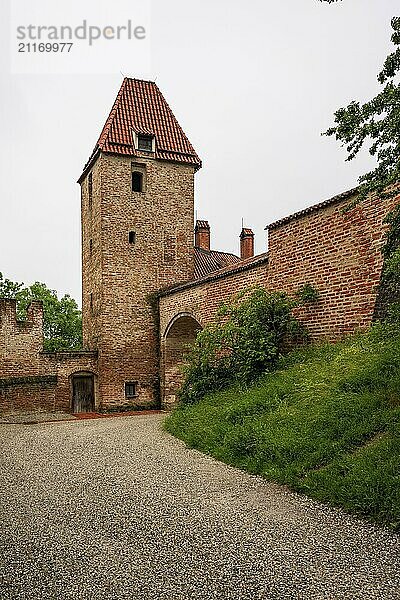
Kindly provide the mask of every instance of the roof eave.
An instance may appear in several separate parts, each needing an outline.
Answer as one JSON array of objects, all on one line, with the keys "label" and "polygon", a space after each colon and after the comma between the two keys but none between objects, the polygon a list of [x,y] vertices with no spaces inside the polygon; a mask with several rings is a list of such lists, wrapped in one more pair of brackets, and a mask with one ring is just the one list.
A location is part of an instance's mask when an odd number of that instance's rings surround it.
[{"label": "roof eave", "polygon": [[91,156],[84,167],[82,174],[80,176],[77,181],[78,184],[81,184],[83,180],[91,169],[94,163],[95,163],[101,152],[101,150],[98,146],[93,152]]}]

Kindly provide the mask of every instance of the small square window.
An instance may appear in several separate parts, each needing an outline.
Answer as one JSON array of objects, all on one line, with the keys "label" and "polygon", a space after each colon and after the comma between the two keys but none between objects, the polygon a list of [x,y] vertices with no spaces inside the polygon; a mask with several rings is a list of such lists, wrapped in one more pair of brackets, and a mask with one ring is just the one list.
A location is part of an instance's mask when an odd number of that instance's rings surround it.
[{"label": "small square window", "polygon": [[128,398],[133,398],[137,396],[137,382],[128,382],[126,383],[125,384],[125,397]]},{"label": "small square window", "polygon": [[150,136],[139,135],[138,138],[138,148],[140,151],[151,152],[153,151],[153,138]]}]

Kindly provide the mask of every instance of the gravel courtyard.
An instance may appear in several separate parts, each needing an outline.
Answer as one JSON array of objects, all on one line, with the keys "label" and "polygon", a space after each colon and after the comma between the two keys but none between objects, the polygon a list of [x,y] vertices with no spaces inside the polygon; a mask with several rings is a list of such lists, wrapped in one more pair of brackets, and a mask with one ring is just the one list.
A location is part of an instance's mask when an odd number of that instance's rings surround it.
[{"label": "gravel courtyard", "polygon": [[255,477],[245,474],[187,448],[162,430],[162,414],[83,421],[0,426],[1,445],[0,502],[1,509],[0,599],[176,600],[209,599],[383,599],[400,598],[400,538]]}]

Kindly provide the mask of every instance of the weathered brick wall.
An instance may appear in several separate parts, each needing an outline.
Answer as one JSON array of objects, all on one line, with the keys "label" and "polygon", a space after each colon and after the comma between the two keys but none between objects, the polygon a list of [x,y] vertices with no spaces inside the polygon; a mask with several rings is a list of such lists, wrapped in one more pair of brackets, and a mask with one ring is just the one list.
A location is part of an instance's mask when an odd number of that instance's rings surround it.
[{"label": "weathered brick wall", "polygon": [[57,377],[38,377],[25,377],[0,379],[0,414],[11,414],[20,412],[43,411],[49,412],[58,410],[56,398]]},{"label": "weathered brick wall", "polygon": [[[97,375],[97,352],[43,352],[43,336],[42,331],[43,311],[41,302],[33,302],[28,309],[26,321],[18,321],[16,317],[16,305],[14,300],[0,299],[0,413],[35,411],[71,410],[72,391],[71,386],[71,377],[74,373],[87,372]],[[98,396],[94,397],[98,406]]]},{"label": "weathered brick wall", "polygon": [[305,323],[313,340],[329,339],[335,340],[348,333],[368,327],[372,321],[382,266],[381,246],[386,227],[382,220],[399,199],[385,200],[370,198],[349,210],[344,211],[353,200],[348,194],[330,203],[283,220],[270,228],[269,239],[268,260],[242,271],[224,274],[220,277],[215,275],[176,289],[164,292],[160,300],[160,329],[162,345],[161,370],[164,375],[164,400],[168,400],[170,384],[179,368],[180,357],[169,352],[166,334],[170,322],[180,314],[189,313],[202,326],[214,320],[217,307],[234,293],[256,284],[271,290],[283,290],[292,295],[303,285],[308,283],[314,286],[319,294],[319,301],[296,310],[296,316]]},{"label": "weathered brick wall", "polygon": [[[102,269],[101,207],[102,157],[100,156],[91,170],[92,184],[91,200],[89,196],[89,175],[81,182],[81,218],[82,228],[81,237],[82,277],[82,311],[83,333],[83,346],[89,348],[97,348],[101,329]],[[91,305],[91,293],[93,305]]]},{"label": "weathered brick wall", "polygon": [[43,346],[43,335],[42,331],[43,317],[42,302],[32,302],[27,310],[27,317],[25,321],[18,321],[16,317],[16,301],[9,299],[0,299],[0,378],[19,376],[22,372],[24,376],[37,375],[40,369],[40,361],[39,354],[42,350]]},{"label": "weathered brick wall", "polygon": [[[159,383],[159,347],[157,323],[148,297],[166,285],[191,279],[194,271],[193,244],[194,166],[172,163],[153,159],[144,153],[136,158],[100,154],[93,170],[94,185],[92,211],[88,209],[87,188],[87,176],[82,185],[83,275],[83,318],[84,338],[92,348],[99,350],[99,394],[104,404],[136,404],[144,406],[156,403]],[[136,167],[144,173],[145,188],[142,193],[131,191],[131,173]],[[134,401],[125,398],[125,382],[138,382],[138,394]],[[129,244],[129,231],[135,231],[135,244]],[[90,238],[93,245],[91,258],[87,248]],[[90,294],[93,294],[93,312],[90,308]]]},{"label": "weathered brick wall", "polygon": [[283,289],[292,295],[302,284],[311,283],[321,295],[319,301],[297,311],[299,318],[304,321],[313,339],[323,339],[335,340],[343,335],[369,326],[373,316],[382,265],[381,245],[386,227],[383,222],[385,216],[396,201],[370,198],[349,210],[343,211],[353,201],[350,197],[282,223],[269,231],[269,265],[266,286],[274,290]]},{"label": "weathered brick wall", "polygon": [[266,282],[268,262],[266,257],[261,259],[256,265],[236,272],[225,273],[221,276],[211,275],[197,282],[193,282],[179,287],[176,291],[171,291],[161,295],[160,302],[160,329],[161,337],[164,337],[169,324],[180,313],[190,314],[203,327],[214,320],[216,311],[221,303],[227,301],[232,294],[242,291],[254,285],[262,285]]},{"label": "weathered brick wall", "polygon": [[[160,366],[161,378],[162,403],[165,408],[170,408],[177,400],[176,394],[182,380],[181,366],[185,345],[193,341],[196,330],[196,325],[203,327],[215,319],[216,310],[223,301],[227,301],[232,294],[238,292],[255,285],[263,285],[266,279],[267,269],[267,257],[260,259],[256,265],[221,277],[211,275],[203,279],[201,283],[195,282],[181,286],[180,290],[160,296],[160,324],[161,346]],[[189,315],[193,318],[194,322],[190,323]]]}]

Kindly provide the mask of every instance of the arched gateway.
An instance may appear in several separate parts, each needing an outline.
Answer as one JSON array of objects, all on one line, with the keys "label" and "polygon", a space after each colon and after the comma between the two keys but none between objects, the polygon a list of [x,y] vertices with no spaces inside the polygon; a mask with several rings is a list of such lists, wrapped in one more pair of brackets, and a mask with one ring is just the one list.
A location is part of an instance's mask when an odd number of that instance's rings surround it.
[{"label": "arched gateway", "polygon": [[166,329],[162,339],[162,380],[163,404],[168,405],[176,403],[177,399],[177,392],[182,382],[181,366],[183,362],[183,359],[189,345],[193,343],[197,334],[202,328],[196,319],[189,313],[179,313],[171,320]]}]

